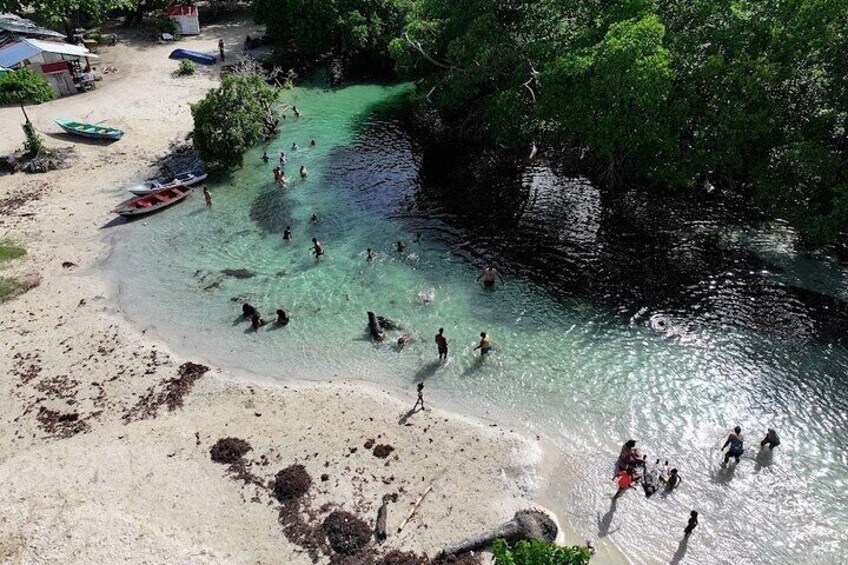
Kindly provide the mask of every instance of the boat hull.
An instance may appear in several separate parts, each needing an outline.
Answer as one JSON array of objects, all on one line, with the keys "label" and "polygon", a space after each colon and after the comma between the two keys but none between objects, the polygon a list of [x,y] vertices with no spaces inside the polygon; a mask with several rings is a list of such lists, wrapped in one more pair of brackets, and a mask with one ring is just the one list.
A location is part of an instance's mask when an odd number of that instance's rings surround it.
[{"label": "boat hull", "polygon": [[110,140],[114,141],[121,139],[124,135],[124,131],[117,128],[110,127],[69,120],[54,120],[56,124],[68,133],[89,139]]},{"label": "boat hull", "polygon": [[145,195],[132,198],[125,201],[118,205],[113,211],[117,214],[124,217],[135,217],[150,214],[182,201],[192,192],[193,188],[184,186],[178,185]]},{"label": "boat hull", "polygon": [[209,65],[213,65],[217,63],[217,57],[205,53],[184,49],[176,49],[170,53],[169,58],[172,59],[186,59],[191,60],[199,64]]}]

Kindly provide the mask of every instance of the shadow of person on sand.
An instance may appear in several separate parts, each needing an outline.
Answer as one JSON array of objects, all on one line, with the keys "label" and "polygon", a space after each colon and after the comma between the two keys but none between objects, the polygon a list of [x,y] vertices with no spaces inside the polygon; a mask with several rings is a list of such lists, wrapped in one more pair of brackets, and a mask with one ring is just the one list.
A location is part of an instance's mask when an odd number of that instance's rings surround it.
[{"label": "shadow of person on sand", "polygon": [[688,536],[684,536],[684,537],[680,542],[678,547],[669,564],[670,565],[678,565],[683,559],[686,554],[688,547]]},{"label": "shadow of person on sand", "polygon": [[620,528],[611,529],[610,530],[617,506],[617,499],[612,499],[610,506],[606,513],[602,518],[598,512],[598,537],[602,538],[615,532]]},{"label": "shadow of person on sand", "polygon": [[399,425],[406,425],[410,418],[416,413],[424,409],[417,406],[411,409],[400,418],[398,422]]}]

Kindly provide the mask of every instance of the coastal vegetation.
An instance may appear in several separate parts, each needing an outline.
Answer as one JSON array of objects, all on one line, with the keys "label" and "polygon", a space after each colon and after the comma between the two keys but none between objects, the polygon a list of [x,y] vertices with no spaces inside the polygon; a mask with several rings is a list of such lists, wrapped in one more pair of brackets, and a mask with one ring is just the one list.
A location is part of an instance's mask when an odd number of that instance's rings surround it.
[{"label": "coastal vegetation", "polygon": [[15,71],[0,76],[0,105],[15,104],[20,106],[25,118],[23,128],[26,139],[25,149],[32,156],[37,156],[45,151],[42,139],[35,130],[30,121],[25,109],[26,104],[39,104],[53,99],[55,95],[53,90],[44,78],[25,67]]},{"label": "coastal vegetation", "polygon": [[178,76],[189,76],[195,74],[196,70],[196,65],[193,61],[186,59],[180,60],[180,62],[175,73]]},{"label": "coastal vegetation", "polygon": [[316,54],[332,52],[348,57],[391,58],[400,76],[417,81],[417,103],[436,113],[443,131],[464,143],[482,143],[507,150],[515,156],[526,156],[534,146],[586,172],[609,188],[637,182],[648,190],[717,188],[743,195],[777,215],[788,217],[809,244],[828,244],[848,230],[848,60],[848,0],[669,1],[641,0],[601,3],[591,0],[456,0],[253,0],[256,19],[287,47]]},{"label": "coastal vegetation", "polygon": [[[24,278],[0,276],[0,302],[4,301],[17,295],[31,288],[35,283]],[[0,267],[8,261],[20,258],[26,255],[25,248],[13,242],[6,240],[0,240]]]},{"label": "coastal vegetation", "polygon": [[26,250],[21,246],[13,242],[6,240],[0,240],[0,264],[4,263],[4,262],[22,257],[26,255]]},{"label": "coastal vegetation", "polygon": [[591,555],[589,548],[577,546],[562,546],[542,540],[521,541],[511,546],[501,539],[495,542],[493,548],[494,565],[588,565]]},{"label": "coastal vegetation", "polygon": [[205,163],[212,168],[229,169],[241,166],[243,153],[251,147],[275,134],[278,122],[272,106],[278,95],[278,90],[268,85],[262,76],[251,72],[224,78],[220,87],[211,89],[201,101],[190,106],[194,121],[192,137],[195,148]]}]

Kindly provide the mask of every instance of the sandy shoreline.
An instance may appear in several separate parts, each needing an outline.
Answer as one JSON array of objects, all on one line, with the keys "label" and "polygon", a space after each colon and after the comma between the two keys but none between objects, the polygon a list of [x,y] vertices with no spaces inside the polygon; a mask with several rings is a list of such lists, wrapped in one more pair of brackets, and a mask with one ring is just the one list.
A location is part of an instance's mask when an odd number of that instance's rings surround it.
[{"label": "sandy shoreline", "polygon": [[[412,415],[404,425],[397,424],[412,404],[394,394],[353,383],[276,385],[231,371],[213,369],[197,380],[175,410],[153,404],[157,416],[133,420],[138,404],[160,397],[185,361],[156,340],[123,320],[99,268],[111,250],[107,241],[121,232],[100,229],[112,219],[108,209],[124,197],[123,187],[151,174],[148,164],[192,128],[188,102],[198,99],[217,82],[217,67],[183,79],[170,76],[176,64],[166,58],[172,46],[127,40],[103,52],[99,67],[117,66],[117,73],[106,76],[95,91],[27,109],[49,147],[75,146],[77,158],[70,169],[39,175],[0,176],[1,236],[25,244],[29,255],[4,267],[1,274],[38,278],[40,286],[0,306],[0,334],[5,345],[0,360],[4,375],[0,425],[0,475],[7,491],[0,505],[0,556],[4,562],[309,563],[313,559],[282,533],[277,504],[267,488],[238,480],[225,466],[211,461],[208,450],[220,437],[238,437],[250,443],[246,469],[266,487],[276,472],[295,463],[302,464],[313,480],[309,503],[314,511],[326,505],[351,511],[372,524],[383,496],[398,495],[389,507],[389,532],[397,527],[412,502],[432,483],[433,490],[410,525],[399,535],[390,535],[385,546],[434,555],[444,544],[506,520],[517,510],[534,506],[542,450],[538,442],[435,409]],[[51,119],[62,117],[108,122],[128,131],[125,139],[111,146],[83,143],[61,135]],[[186,48],[213,51],[219,38],[236,47],[252,29],[248,24],[209,26],[202,36],[182,42]],[[22,145],[19,108],[0,108],[0,151],[6,153]],[[365,447],[369,440],[394,447],[384,460]],[[604,547],[599,562],[617,558],[613,547]],[[569,543],[580,541],[566,528]]]}]

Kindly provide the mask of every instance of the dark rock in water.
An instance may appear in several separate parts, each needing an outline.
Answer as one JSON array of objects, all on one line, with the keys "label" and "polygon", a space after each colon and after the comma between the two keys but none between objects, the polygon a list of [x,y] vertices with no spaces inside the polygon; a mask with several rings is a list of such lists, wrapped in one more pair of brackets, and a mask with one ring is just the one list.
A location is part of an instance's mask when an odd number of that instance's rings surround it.
[{"label": "dark rock in water", "polygon": [[258,274],[253,271],[246,269],[224,269],[220,271],[223,275],[239,279],[246,279],[255,277]]},{"label": "dark rock in water", "polygon": [[239,438],[227,437],[218,440],[210,449],[210,455],[212,460],[219,463],[230,464],[238,462],[252,448],[248,442]]},{"label": "dark rock in water", "polygon": [[369,543],[371,536],[371,529],[365,521],[347,512],[337,510],[333,512],[324,520],[323,528],[330,546],[338,553],[345,555],[352,555],[358,552]]},{"label": "dark rock in water", "polygon": [[278,501],[283,502],[301,497],[309,490],[312,480],[310,476],[302,465],[293,465],[278,472],[273,483],[273,492]]}]

